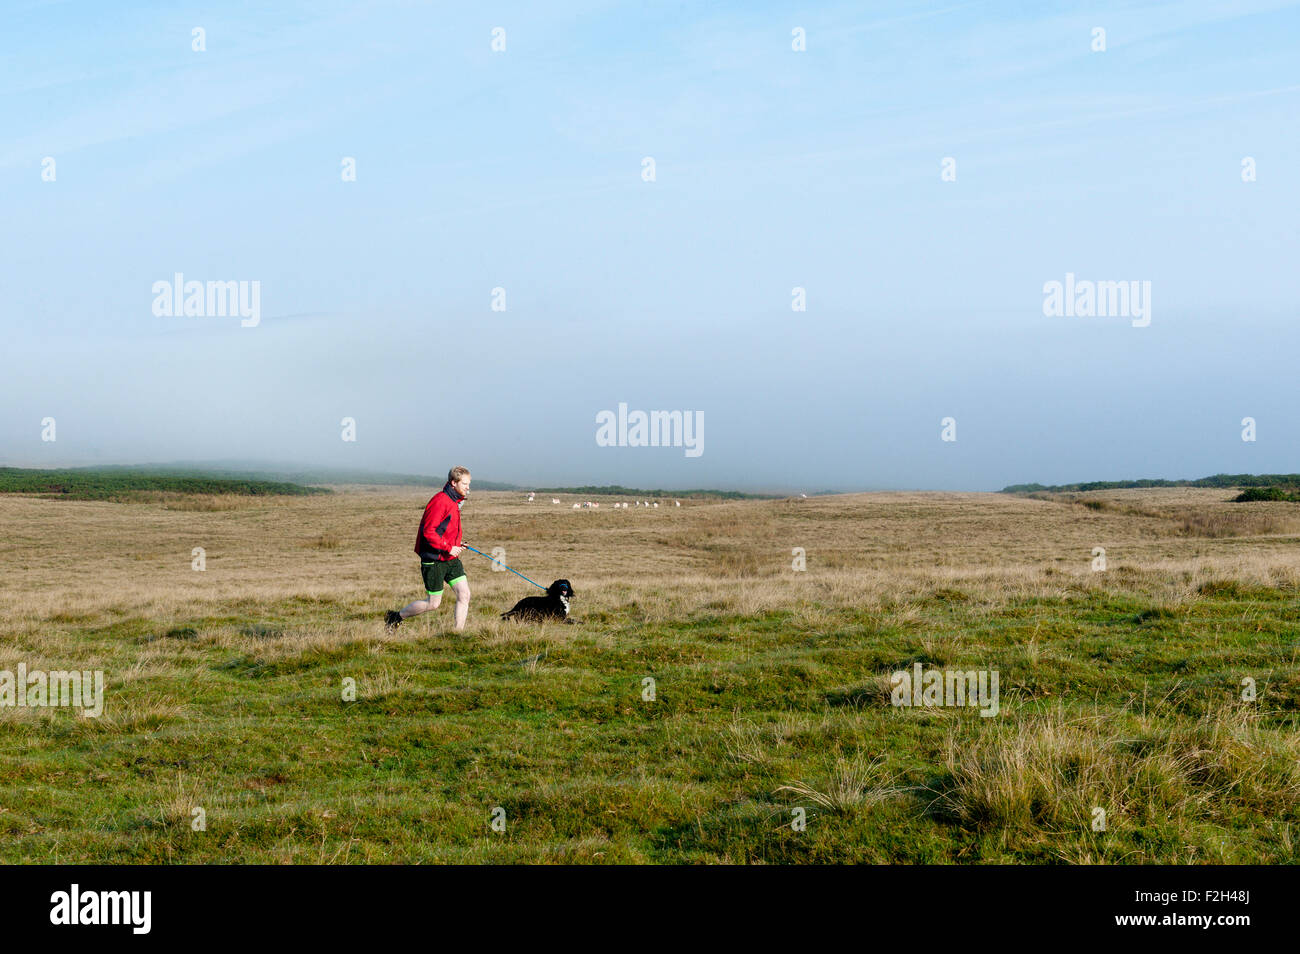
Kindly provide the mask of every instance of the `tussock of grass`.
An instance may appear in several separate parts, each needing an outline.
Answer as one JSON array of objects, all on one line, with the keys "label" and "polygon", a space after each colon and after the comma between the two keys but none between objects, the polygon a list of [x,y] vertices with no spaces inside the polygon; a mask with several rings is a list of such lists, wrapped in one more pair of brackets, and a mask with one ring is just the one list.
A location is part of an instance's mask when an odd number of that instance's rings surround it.
[{"label": "tussock of grass", "polygon": [[882,767],[885,760],[882,754],[869,760],[862,754],[846,759],[838,759],[823,783],[816,785],[800,781],[780,786],[775,792],[788,792],[796,800],[803,799],[830,812],[845,813],[867,808],[903,794],[908,790],[895,784],[896,776],[884,776]]},{"label": "tussock of grass", "polygon": [[889,677],[882,675],[875,680],[864,685],[845,689],[836,689],[826,694],[825,698],[828,705],[836,707],[846,706],[856,709],[887,706],[890,704],[891,688],[888,681]]},{"label": "tussock of grass", "polygon": [[944,763],[947,775],[933,804],[938,815],[971,827],[1080,832],[1090,830],[1095,808],[1104,809],[1109,828],[1125,823],[1147,825],[1175,819],[1210,819],[1249,810],[1269,816],[1295,814],[1300,796],[1300,735],[1263,728],[1258,711],[1244,706],[1220,706],[1191,723],[1166,723],[1152,715],[1139,718],[1070,717],[1060,710],[996,726],[972,740],[955,731],[945,742]]}]

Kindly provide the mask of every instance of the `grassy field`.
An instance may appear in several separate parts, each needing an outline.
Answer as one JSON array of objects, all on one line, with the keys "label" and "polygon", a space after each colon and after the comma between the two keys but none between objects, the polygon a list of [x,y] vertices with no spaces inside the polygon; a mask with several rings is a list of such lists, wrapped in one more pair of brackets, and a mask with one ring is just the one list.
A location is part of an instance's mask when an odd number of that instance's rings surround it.
[{"label": "grassy field", "polygon": [[[571,579],[581,626],[502,624],[496,615],[533,588],[468,554],[474,596],[467,633],[449,634],[451,602],[387,635],[379,616],[420,594],[413,532],[431,488],[346,487],[324,497],[156,496],[129,503],[0,496],[0,669],[103,669],[107,681],[103,716],[87,719],[68,709],[0,708],[0,862],[755,862],[1104,863],[1295,862],[1300,856],[1300,550],[1300,509],[1287,502],[1233,503],[1234,489],[1159,489],[1047,495],[882,493],[796,500],[684,501],[682,507],[575,510],[513,493],[475,493],[464,509],[467,541],[540,580]],[[889,673],[918,664],[999,672],[1000,713],[890,705]],[[793,547],[806,549],[806,572],[792,570]],[[1094,547],[1105,547],[1106,570],[1094,571]],[[194,547],[205,550],[206,570],[192,569]],[[1244,680],[1253,679],[1257,699],[1243,701]]]}]

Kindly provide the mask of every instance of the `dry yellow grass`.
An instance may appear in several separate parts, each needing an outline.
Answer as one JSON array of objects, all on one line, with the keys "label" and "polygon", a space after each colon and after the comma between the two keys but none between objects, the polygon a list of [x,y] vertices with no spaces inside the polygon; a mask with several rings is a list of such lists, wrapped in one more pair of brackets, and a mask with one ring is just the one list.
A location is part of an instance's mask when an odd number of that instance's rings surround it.
[{"label": "dry yellow grass", "polygon": [[[1140,591],[1174,605],[1194,597],[1202,584],[1226,578],[1248,584],[1294,585],[1300,577],[1300,518],[1279,504],[1231,504],[1226,490],[1177,489],[1086,494],[1107,507],[1097,511],[1069,501],[965,493],[878,493],[797,500],[684,503],[682,507],[614,509],[571,510],[568,496],[562,505],[527,503],[519,493],[475,493],[463,512],[467,541],[485,551],[504,546],[507,563],[543,584],[562,576],[575,582],[581,612],[636,604],[647,619],[670,619],[701,610],[745,614],[815,601],[824,606],[874,607],[951,588],[970,601],[995,603],[1015,595],[1050,595],[1069,587],[1117,587]],[[65,622],[84,626],[132,614],[177,621],[276,599],[373,600],[377,611],[419,594],[420,584],[411,545],[427,488],[350,488],[350,492],[324,497],[247,498],[231,509],[172,509],[169,504],[54,501],[15,496],[1,497],[0,615],[10,633],[21,636]],[[464,558],[474,590],[474,625],[497,631],[488,608],[503,609],[532,587],[470,552]],[[1093,547],[1105,547],[1108,572],[1092,573]],[[804,547],[809,573],[793,572],[791,549]],[[206,571],[190,567],[196,546],[206,553]],[[1269,532],[1221,537],[1223,527]],[[1213,528],[1210,537],[1188,532],[1188,526]]]}]

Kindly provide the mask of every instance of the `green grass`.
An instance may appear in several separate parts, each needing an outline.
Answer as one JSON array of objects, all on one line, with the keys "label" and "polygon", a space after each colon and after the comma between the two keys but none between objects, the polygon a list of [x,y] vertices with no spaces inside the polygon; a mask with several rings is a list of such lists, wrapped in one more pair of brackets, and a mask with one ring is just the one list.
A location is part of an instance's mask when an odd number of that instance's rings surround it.
[{"label": "green grass", "polygon": [[[168,621],[126,617],[108,625],[56,621],[89,658],[102,659],[108,683],[105,715],[92,721],[61,710],[0,711],[0,860],[7,862],[372,862],[571,861],[618,862],[1296,862],[1300,827],[1300,778],[1296,764],[1300,681],[1293,643],[1300,616],[1296,592],[1224,584],[1176,606],[1149,603],[1141,594],[1090,590],[996,604],[951,588],[871,613],[802,604],[760,616],[700,615],[672,624],[648,621],[629,605],[582,626],[523,628],[508,642],[441,634],[445,619],[410,621],[397,639],[369,638],[373,604],[297,599],[261,606],[256,614]],[[883,680],[918,660],[927,666],[999,670],[1001,715],[983,720],[974,711],[893,708]],[[358,637],[287,649],[285,642],[343,620]],[[1106,808],[1107,831],[1091,831],[1092,808]],[[1258,701],[1241,701],[1241,681],[1257,682]],[[194,807],[205,810],[207,831],[190,830]],[[356,679],[357,701],[341,701],[344,679]],[[506,831],[488,825],[495,807],[505,809]],[[793,808],[806,810],[807,830],[791,826]],[[641,698],[646,676],[656,680],[655,701]],[[0,668],[14,668],[16,648],[0,654]]]}]

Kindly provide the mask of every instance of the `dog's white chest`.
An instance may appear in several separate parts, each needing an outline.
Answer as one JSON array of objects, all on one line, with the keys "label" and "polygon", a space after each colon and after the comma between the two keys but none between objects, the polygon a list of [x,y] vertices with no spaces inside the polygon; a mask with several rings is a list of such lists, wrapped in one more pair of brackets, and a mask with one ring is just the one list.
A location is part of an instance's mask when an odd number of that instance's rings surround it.
[{"label": "dog's white chest", "polygon": [[560,596],[559,598],[562,605],[564,609],[564,615],[567,617],[569,614],[569,599],[564,596]]}]

